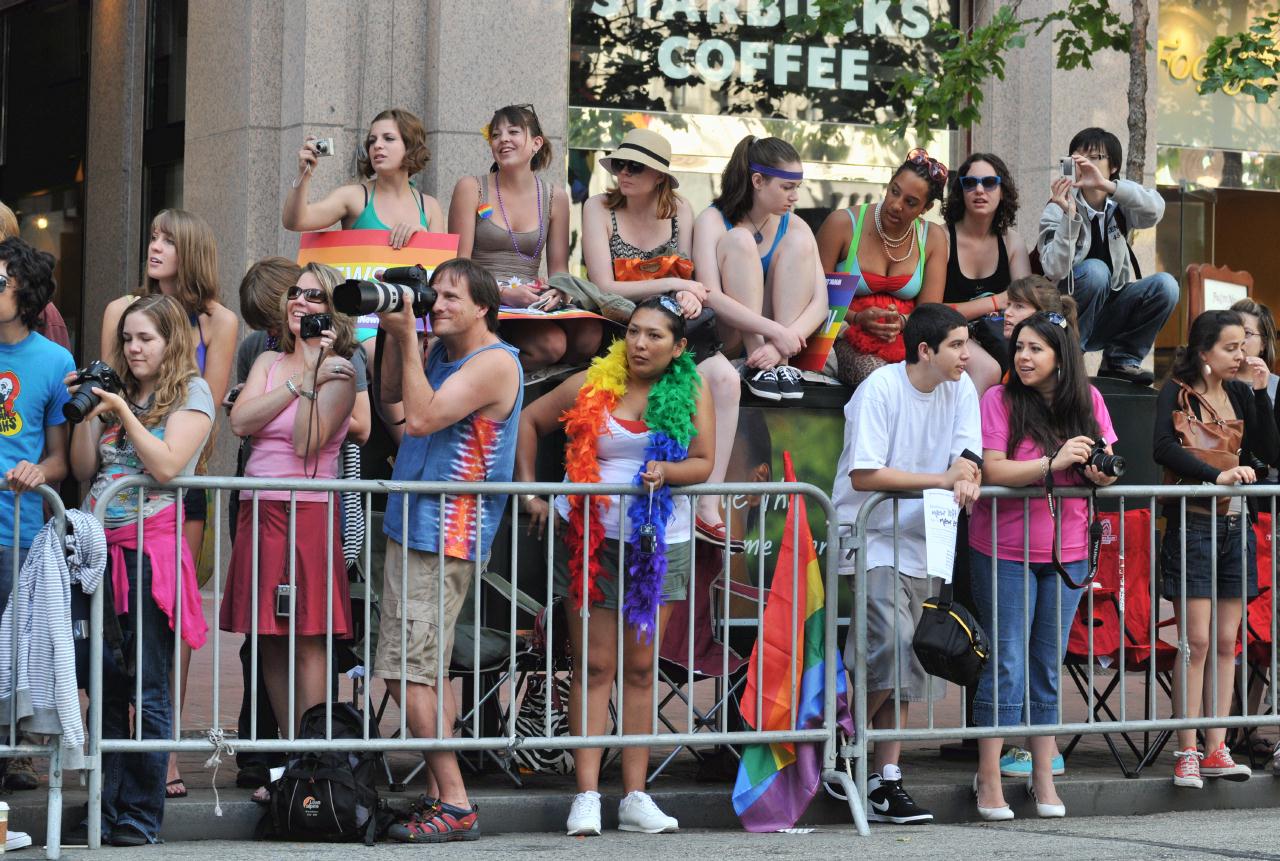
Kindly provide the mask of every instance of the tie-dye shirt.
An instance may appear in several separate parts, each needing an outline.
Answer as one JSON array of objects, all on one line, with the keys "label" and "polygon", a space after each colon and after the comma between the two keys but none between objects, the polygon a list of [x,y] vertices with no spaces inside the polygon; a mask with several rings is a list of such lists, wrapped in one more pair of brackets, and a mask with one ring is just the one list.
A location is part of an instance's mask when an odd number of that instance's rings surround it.
[{"label": "tie-dye shirt", "polygon": [[[511,482],[513,473],[518,426],[524,387],[520,387],[511,414],[501,422],[474,413],[427,436],[404,436],[395,463],[392,481],[420,481]],[[435,494],[408,494],[408,536],[402,535],[404,494],[390,494],[384,521],[384,533],[397,542],[423,552],[439,552],[439,537],[442,531],[445,555],[471,561],[475,558],[477,516],[480,520],[480,558],[487,558],[507,501],[506,495],[487,495],[478,500],[474,495],[445,495],[443,523],[440,514],[440,496]],[[442,342],[435,342],[427,358],[426,373],[429,383],[437,392],[446,380],[474,356],[489,349],[503,349],[510,355],[521,373],[517,349],[501,342],[477,350],[451,363]]]}]

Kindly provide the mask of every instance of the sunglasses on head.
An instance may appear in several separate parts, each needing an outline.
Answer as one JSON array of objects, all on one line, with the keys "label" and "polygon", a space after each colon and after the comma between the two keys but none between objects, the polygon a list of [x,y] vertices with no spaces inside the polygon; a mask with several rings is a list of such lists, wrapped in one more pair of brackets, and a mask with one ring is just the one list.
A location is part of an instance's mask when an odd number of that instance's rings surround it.
[{"label": "sunglasses on head", "polygon": [[610,159],[610,172],[616,176],[624,172],[624,171],[632,175],[638,175],[643,173],[648,166],[636,161],[614,158]]},{"label": "sunglasses on head", "polygon": [[937,179],[945,179],[948,175],[948,169],[944,164],[930,156],[924,148],[917,147],[911,150],[907,155],[907,161],[913,163],[927,166],[928,172],[931,177]]},{"label": "sunglasses on head", "polygon": [[1066,329],[1068,325],[1066,318],[1062,315],[1056,312],[1044,312],[1045,318],[1053,325],[1059,326],[1061,328]]},{"label": "sunglasses on head", "polygon": [[997,175],[977,176],[966,175],[959,178],[960,184],[964,191],[973,191],[980,185],[986,190],[993,190],[1001,185],[1001,177]]},{"label": "sunglasses on head", "polygon": [[288,300],[295,300],[300,297],[311,303],[320,303],[327,304],[327,298],[323,290],[319,288],[301,288],[295,285],[290,287],[287,292],[286,296]]},{"label": "sunglasses on head", "polygon": [[683,310],[675,299],[668,295],[664,294],[659,296],[658,300],[658,304],[667,311],[678,317],[684,317]]}]

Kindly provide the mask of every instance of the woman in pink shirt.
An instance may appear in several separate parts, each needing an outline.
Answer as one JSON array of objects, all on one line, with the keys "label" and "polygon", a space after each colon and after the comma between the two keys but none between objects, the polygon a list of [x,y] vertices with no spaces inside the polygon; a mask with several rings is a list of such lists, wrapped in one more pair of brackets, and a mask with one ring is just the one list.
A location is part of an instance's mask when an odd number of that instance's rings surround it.
[{"label": "woman in pink shirt", "polygon": [[[1087,499],[1058,500],[1061,529],[1059,565],[1054,562],[1055,521],[1046,497],[1028,501],[1029,522],[1025,524],[1023,501],[982,499],[976,504],[969,529],[973,596],[979,618],[997,647],[980,678],[974,701],[975,726],[1040,725],[1058,722],[1059,674],[1067,637],[1082,590],[1071,586],[1059,572],[1059,566],[1077,585],[1087,578],[1088,534]],[[1097,443],[1109,450],[1116,437],[1101,394],[1089,384],[1076,330],[1058,313],[1037,312],[1023,320],[1010,335],[1010,381],[988,389],[981,400],[985,482],[1012,487],[1112,484],[1116,478],[1087,463]],[[1013,813],[1004,800],[1000,779],[1001,738],[979,739],[979,766],[974,785],[980,817],[988,820],[1013,819]],[[1053,735],[1028,738],[1033,764],[1027,787],[1041,817],[1065,817],[1065,809],[1053,785],[1052,762],[1057,750]],[[995,520],[995,548],[992,544],[992,516]],[[1024,548],[1024,528],[1030,545]]]}]

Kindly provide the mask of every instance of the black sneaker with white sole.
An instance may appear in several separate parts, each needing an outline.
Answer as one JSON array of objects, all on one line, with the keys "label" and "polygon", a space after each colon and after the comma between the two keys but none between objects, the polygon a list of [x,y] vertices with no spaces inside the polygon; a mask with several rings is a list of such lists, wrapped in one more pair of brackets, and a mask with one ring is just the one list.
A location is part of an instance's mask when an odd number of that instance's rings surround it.
[{"label": "black sneaker with white sole", "polygon": [[901,780],[887,780],[879,779],[878,784],[868,794],[867,818],[871,821],[898,824],[915,824],[933,821],[934,816],[931,812],[918,806],[903,787]]},{"label": "black sneaker with white sole", "polygon": [[744,366],[742,370],[743,379],[749,391],[758,398],[776,401],[781,400],[783,396],[780,391],[777,375],[774,369],[756,369]]},{"label": "black sneaker with white sole", "polygon": [[778,388],[782,399],[802,399],[804,394],[802,386],[803,378],[801,372],[794,368],[786,365],[779,365],[774,370]]}]

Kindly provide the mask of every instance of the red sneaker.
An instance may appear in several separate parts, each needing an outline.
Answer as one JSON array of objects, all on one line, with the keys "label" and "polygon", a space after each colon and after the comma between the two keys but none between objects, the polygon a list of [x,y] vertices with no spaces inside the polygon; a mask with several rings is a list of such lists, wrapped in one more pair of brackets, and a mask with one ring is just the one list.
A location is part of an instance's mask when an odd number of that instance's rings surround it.
[{"label": "red sneaker", "polygon": [[1175,751],[1174,755],[1176,759],[1173,782],[1175,786],[1199,789],[1203,788],[1203,781],[1201,777],[1200,760],[1203,755],[1193,748]]},{"label": "red sneaker", "polygon": [[1217,777],[1236,782],[1248,780],[1251,776],[1251,770],[1249,766],[1235,763],[1225,743],[1220,745],[1218,749],[1206,756],[1200,766],[1200,771],[1203,776],[1210,777]]},{"label": "red sneaker", "polygon": [[477,840],[480,835],[477,814],[477,808],[473,805],[467,809],[441,802],[434,805],[419,805],[411,814],[407,821],[395,823],[388,828],[387,837],[397,842],[416,843],[434,843]]}]

